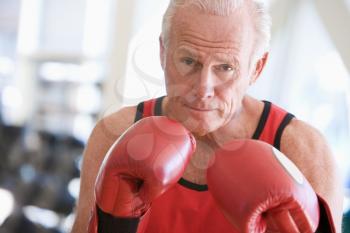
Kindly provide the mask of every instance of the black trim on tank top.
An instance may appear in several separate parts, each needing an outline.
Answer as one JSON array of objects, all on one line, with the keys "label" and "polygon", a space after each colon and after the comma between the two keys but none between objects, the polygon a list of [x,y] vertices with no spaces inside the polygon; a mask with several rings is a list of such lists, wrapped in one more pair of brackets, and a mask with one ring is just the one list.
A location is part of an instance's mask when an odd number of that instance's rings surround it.
[{"label": "black trim on tank top", "polygon": [[140,218],[135,217],[116,217],[110,214],[105,212],[97,206],[96,205],[97,210],[98,226],[98,233],[126,233],[124,232],[132,233],[136,233],[140,220]]},{"label": "black trim on tank top", "polygon": [[134,124],[135,123],[141,119],[143,115],[144,106],[144,102],[140,102],[137,106],[136,112],[134,120]]},{"label": "black trim on tank top", "polygon": [[187,188],[198,191],[208,191],[208,185],[204,184],[204,185],[194,183],[187,180],[183,178],[179,178],[181,179],[177,182],[181,185]]},{"label": "black trim on tank top", "polygon": [[156,116],[161,116],[162,114],[162,103],[165,96],[160,96],[162,97],[158,97],[156,100],[155,106],[154,113]]},{"label": "black trim on tank top", "polygon": [[293,114],[289,113],[283,118],[283,119],[277,130],[276,135],[274,141],[274,147],[280,150],[280,146],[282,134],[285,128],[295,116]]},{"label": "black trim on tank top", "polygon": [[[154,112],[155,116],[161,116],[162,114],[162,102],[165,96],[160,96],[162,97],[158,97],[156,100]],[[140,102],[137,106],[136,114],[134,119],[134,123],[135,123],[142,118],[144,110],[144,102]]]},{"label": "black trim on tank top", "polygon": [[258,140],[261,134],[262,133],[265,126],[270,112],[271,106],[271,102],[267,101],[264,100],[264,108],[261,116],[257,127],[253,135],[252,139]]}]

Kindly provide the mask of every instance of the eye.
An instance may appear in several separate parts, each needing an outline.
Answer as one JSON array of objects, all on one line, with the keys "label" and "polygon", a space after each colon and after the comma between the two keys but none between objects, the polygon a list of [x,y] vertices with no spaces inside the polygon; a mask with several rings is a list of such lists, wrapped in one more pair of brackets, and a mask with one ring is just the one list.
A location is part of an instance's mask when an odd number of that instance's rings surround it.
[{"label": "eye", "polygon": [[234,69],[231,65],[227,64],[222,64],[218,66],[217,69],[221,71],[228,72],[235,70]]},{"label": "eye", "polygon": [[189,57],[184,57],[186,58],[182,58],[181,61],[183,63],[190,66],[194,64],[195,62],[195,60]]}]

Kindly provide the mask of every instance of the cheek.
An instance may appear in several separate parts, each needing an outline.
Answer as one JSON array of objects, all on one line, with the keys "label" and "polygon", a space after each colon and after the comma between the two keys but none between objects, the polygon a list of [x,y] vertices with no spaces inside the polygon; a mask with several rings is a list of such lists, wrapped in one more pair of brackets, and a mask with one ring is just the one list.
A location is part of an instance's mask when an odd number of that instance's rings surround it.
[{"label": "cheek", "polygon": [[167,93],[170,96],[185,96],[192,93],[191,91],[193,87],[193,85],[190,81],[190,80],[183,77],[179,74],[177,70],[172,63],[167,63],[169,64],[166,68],[164,73],[165,77],[165,81]]},{"label": "cheek", "polygon": [[242,80],[238,79],[238,80],[228,82],[219,89],[218,90],[218,96],[222,103],[222,115],[226,115],[230,116],[234,114],[236,112],[240,105],[247,88],[245,83],[244,80]]},{"label": "cheek", "polygon": [[165,72],[165,79],[166,89],[168,96],[183,96],[189,93],[190,93],[191,87],[191,85],[186,82],[185,81],[180,79],[176,74],[176,73],[171,72],[171,70],[169,70]]}]

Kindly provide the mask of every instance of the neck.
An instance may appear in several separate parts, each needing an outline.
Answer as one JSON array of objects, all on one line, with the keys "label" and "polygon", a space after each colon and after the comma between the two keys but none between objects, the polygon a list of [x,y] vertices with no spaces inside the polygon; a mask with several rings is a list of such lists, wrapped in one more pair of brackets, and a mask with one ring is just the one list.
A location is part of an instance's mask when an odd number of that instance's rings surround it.
[{"label": "neck", "polygon": [[[247,95],[243,99],[241,105],[238,110],[234,113],[226,123],[226,124],[217,129],[216,130],[200,136],[195,134],[196,139],[206,141],[211,141],[216,142],[219,146],[233,139],[252,138],[258,124],[263,108],[264,104],[262,102],[255,99]],[[170,118],[174,118],[171,115],[171,107],[169,103],[169,97],[164,97],[162,104],[162,111],[164,115]]]},{"label": "neck", "polygon": [[[255,99],[248,96],[244,96],[241,107],[230,119],[226,124],[218,129],[203,136],[195,135],[197,143],[197,148],[195,153],[192,157],[190,163],[187,167],[185,172],[183,178],[197,184],[206,184],[206,170],[213,160],[214,150],[218,147],[234,139],[247,138],[252,138],[259,121],[263,107],[263,103]],[[168,98],[165,97],[162,104],[163,115],[167,116],[171,118],[168,114]]]},{"label": "neck", "polygon": [[254,99],[248,96],[245,96],[242,101],[242,105],[235,113],[225,125],[210,133],[209,132],[210,137],[215,138],[219,145],[221,145],[233,139],[251,138],[255,130],[255,126],[256,126],[254,118],[256,118],[254,113],[257,109],[256,104]]}]

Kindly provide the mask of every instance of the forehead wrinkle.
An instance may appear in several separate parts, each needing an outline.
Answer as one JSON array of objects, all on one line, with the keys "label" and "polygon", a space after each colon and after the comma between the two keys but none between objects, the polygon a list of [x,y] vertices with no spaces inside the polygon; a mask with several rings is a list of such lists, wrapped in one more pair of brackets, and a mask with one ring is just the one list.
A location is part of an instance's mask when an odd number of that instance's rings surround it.
[{"label": "forehead wrinkle", "polygon": [[[179,42],[180,47],[181,47],[180,51],[186,51],[192,54],[199,55],[199,54],[203,55],[207,53],[212,54],[216,54],[216,56],[218,57],[223,57],[223,55],[227,57],[233,57],[236,55],[238,55],[240,50],[236,47],[231,44],[229,46],[226,44],[221,43],[216,45],[214,45],[211,43],[199,43],[193,40],[189,40],[183,39]],[[218,50],[216,51],[211,51],[213,50]],[[219,56],[217,54],[221,54]]]},{"label": "forehead wrinkle", "polygon": [[184,42],[187,44],[194,45],[195,47],[204,48],[217,49],[228,50],[236,52],[239,52],[240,50],[241,43],[241,39],[237,37],[232,37],[236,39],[228,40],[222,40],[220,36],[217,40],[216,38],[210,39],[206,37],[195,31],[187,29],[186,31],[180,31],[176,32],[177,36],[176,35],[179,44],[180,42],[180,44]]},{"label": "forehead wrinkle", "polygon": [[229,53],[238,56],[248,46],[244,45],[249,30],[244,29],[248,26],[244,23],[247,21],[238,16],[244,13],[243,9],[229,15],[230,18],[204,13],[193,7],[187,7],[177,11],[173,19],[170,41],[173,41],[172,47],[184,44],[199,50],[205,51],[210,53],[210,50],[217,50],[220,52]]},{"label": "forehead wrinkle", "polygon": [[[204,12],[196,8],[190,7],[186,7],[176,12],[173,19],[172,30],[171,30],[175,35],[179,36],[192,37],[202,40],[203,42],[216,43],[227,42],[221,39],[226,37],[237,38],[237,36],[241,36],[244,25],[241,19],[242,12],[239,10],[231,14],[226,16],[214,15],[207,12]],[[236,42],[236,40],[232,40],[232,42]]]},{"label": "forehead wrinkle", "polygon": [[204,36],[201,36],[200,33],[194,32],[195,31],[191,32],[183,32],[178,35],[181,37],[188,38],[192,38],[198,40],[208,43],[234,43],[238,41],[231,40],[233,41],[218,40],[212,40],[208,39]]},{"label": "forehead wrinkle", "polygon": [[206,49],[204,48],[213,49],[218,49],[226,51],[233,51],[237,52],[240,50],[235,47],[231,45],[229,45],[222,43],[205,43],[191,40],[187,40],[185,39],[179,42],[185,42],[186,44],[190,44],[194,46],[195,49],[196,47]]}]

